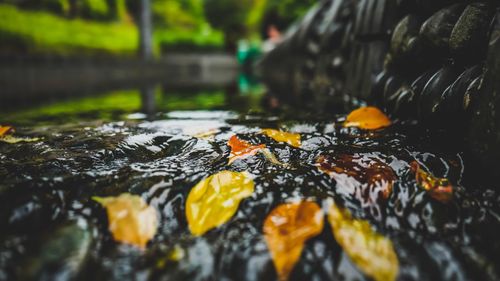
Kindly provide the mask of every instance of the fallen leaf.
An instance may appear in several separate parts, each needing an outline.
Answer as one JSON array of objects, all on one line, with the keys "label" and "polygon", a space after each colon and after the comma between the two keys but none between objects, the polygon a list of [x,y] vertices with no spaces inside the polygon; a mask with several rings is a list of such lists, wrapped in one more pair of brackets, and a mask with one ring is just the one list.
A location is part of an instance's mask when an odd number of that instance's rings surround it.
[{"label": "fallen leaf", "polygon": [[378,204],[379,199],[387,200],[393,189],[393,185],[397,178],[392,168],[383,162],[376,154],[365,153],[363,154],[339,154],[335,155],[329,154],[319,156],[316,161],[318,168],[336,181],[337,192],[352,196],[356,196],[361,202],[368,204]]},{"label": "fallen leaf", "polygon": [[287,280],[293,268],[300,258],[305,242],[309,239],[320,234],[323,228],[323,213],[320,207],[316,203],[307,201],[290,203],[280,205],[270,212],[265,220],[263,228],[264,236],[272,258],[275,267],[278,274],[279,280]]},{"label": "fallen leaf", "polygon": [[395,280],[399,271],[399,262],[392,243],[390,240],[379,234],[372,229],[368,221],[360,220],[352,218],[351,213],[347,210],[336,206],[333,200],[329,200],[328,216],[328,220],[332,228],[332,231],[336,240],[355,265],[365,274],[376,281],[386,281]]},{"label": "fallen leaf", "polygon": [[0,141],[3,142],[11,144],[14,144],[24,142],[36,142],[42,140],[39,138],[31,138],[21,137],[17,137],[10,135],[4,135],[6,136],[0,137]]},{"label": "fallen leaf", "polygon": [[262,134],[266,135],[276,141],[280,142],[284,142],[294,147],[300,147],[301,145],[301,135],[296,133],[290,133],[277,130],[273,129],[262,129]]},{"label": "fallen leaf", "polygon": [[258,145],[253,145],[247,141],[241,140],[235,135],[234,135],[229,139],[228,144],[231,148],[231,150],[229,158],[229,164],[230,164],[236,160],[239,159],[254,155],[262,149],[266,147],[264,144]]},{"label": "fallen leaf", "polygon": [[114,239],[121,242],[134,245],[144,249],[147,243],[147,242],[155,236],[158,224],[156,211],[152,206],[148,206],[147,204],[140,196],[124,193],[117,197],[93,197],[92,199],[104,206],[106,208],[109,222],[109,229],[112,234]]},{"label": "fallen leaf", "polygon": [[429,195],[435,199],[443,202],[447,202],[452,198],[453,194],[453,188],[451,184],[448,179],[444,178],[438,178],[431,174],[423,170],[417,161],[413,161],[410,165],[411,169],[415,174],[415,178],[418,185],[427,191],[428,191]]},{"label": "fallen leaf", "polygon": [[193,187],[187,198],[186,205],[186,215],[189,227],[192,234],[198,236],[202,235],[209,230],[217,227],[227,222],[237,211],[240,201],[252,195],[254,191],[254,183],[247,173],[228,171],[222,171],[203,180]]},{"label": "fallen leaf", "polygon": [[12,127],[8,126],[0,126],[0,137],[2,137],[8,134],[10,134],[14,132],[14,129]]},{"label": "fallen leaf", "polygon": [[373,130],[383,128],[391,125],[390,119],[381,111],[375,107],[362,107],[355,110],[350,113],[347,117],[344,123],[344,127],[357,127],[363,129],[369,130]]}]

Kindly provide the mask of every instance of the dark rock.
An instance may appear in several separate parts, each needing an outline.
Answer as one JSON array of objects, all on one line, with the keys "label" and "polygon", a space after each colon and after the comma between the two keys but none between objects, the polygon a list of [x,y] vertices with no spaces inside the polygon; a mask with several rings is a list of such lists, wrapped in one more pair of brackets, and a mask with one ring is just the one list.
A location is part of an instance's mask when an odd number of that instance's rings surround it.
[{"label": "dark rock", "polygon": [[487,48],[489,28],[492,17],[492,10],[490,6],[484,3],[474,3],[467,6],[452,31],[449,42],[451,51],[459,60],[477,60],[484,58]]},{"label": "dark rock", "polygon": [[420,96],[419,105],[419,116],[422,121],[435,121],[435,107],[439,106],[442,101],[441,97],[443,93],[456,79],[459,74],[455,68],[448,66],[446,66],[437,71],[430,79],[426,84]]},{"label": "dark rock", "polygon": [[20,280],[65,280],[74,279],[84,265],[92,243],[92,235],[85,221],[81,220],[77,222],[75,221],[56,227],[45,240],[41,242],[38,250],[20,266],[18,276]]},{"label": "dark rock", "polygon": [[464,5],[460,4],[458,4],[445,8],[433,14],[430,18],[425,21],[420,30],[420,34],[422,38],[429,47],[431,52],[434,51],[447,52],[449,48],[449,41],[453,30],[464,9]]}]

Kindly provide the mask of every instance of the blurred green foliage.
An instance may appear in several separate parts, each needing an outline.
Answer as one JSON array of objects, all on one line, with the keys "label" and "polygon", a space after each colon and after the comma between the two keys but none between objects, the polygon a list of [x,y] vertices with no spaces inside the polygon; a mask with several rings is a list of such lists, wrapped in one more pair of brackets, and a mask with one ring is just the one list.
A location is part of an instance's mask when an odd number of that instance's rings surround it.
[{"label": "blurred green foliage", "polygon": [[138,36],[137,28],[132,24],[128,23],[104,23],[87,21],[78,19],[70,20],[59,17],[52,14],[41,11],[27,11],[21,10],[12,5],[0,4],[0,34],[1,48],[20,48],[25,51],[46,53],[49,52],[55,52],[64,54],[76,52],[91,52],[121,54],[132,54],[136,52]]},{"label": "blurred green foliage", "polygon": [[[135,53],[138,45],[138,33],[135,23],[139,1],[134,0],[0,0],[0,51],[7,49],[26,52],[79,53],[97,53],[130,54]],[[154,42],[156,51],[183,50],[216,50],[221,49],[225,41],[233,44],[243,37],[255,37],[265,14],[270,11],[275,11],[288,22],[302,15],[317,0],[151,0],[154,25]]]}]

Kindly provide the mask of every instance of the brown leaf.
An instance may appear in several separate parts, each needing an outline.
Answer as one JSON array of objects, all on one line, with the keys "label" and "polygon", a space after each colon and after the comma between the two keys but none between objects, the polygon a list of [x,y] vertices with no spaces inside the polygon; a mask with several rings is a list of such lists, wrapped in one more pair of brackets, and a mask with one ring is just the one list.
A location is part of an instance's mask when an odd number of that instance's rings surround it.
[{"label": "brown leaf", "polygon": [[410,164],[412,170],[415,174],[415,179],[418,185],[427,191],[428,191],[429,195],[435,199],[442,202],[448,202],[452,198],[453,194],[453,188],[451,184],[448,179],[444,178],[438,178],[422,169],[418,162],[414,161]]},{"label": "brown leaf", "polygon": [[267,217],[264,223],[263,230],[268,247],[280,280],[287,280],[293,268],[300,258],[305,242],[309,239],[321,233],[323,226],[323,213],[320,207],[314,202],[302,201],[304,202],[291,203],[283,204],[275,208]]},{"label": "brown leaf", "polygon": [[338,155],[320,155],[316,162],[319,169],[327,174],[337,182],[337,187],[338,191],[348,195],[356,196],[363,202],[376,204],[379,198],[386,200],[392,192],[393,185],[397,177],[391,167],[380,160],[376,155],[370,154],[340,154]]}]

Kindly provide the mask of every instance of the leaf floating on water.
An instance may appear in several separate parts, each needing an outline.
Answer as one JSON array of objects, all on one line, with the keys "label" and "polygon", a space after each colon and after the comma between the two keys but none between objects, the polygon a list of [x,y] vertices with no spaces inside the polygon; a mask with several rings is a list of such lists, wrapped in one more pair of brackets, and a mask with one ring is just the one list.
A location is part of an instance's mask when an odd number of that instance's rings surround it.
[{"label": "leaf floating on water", "polygon": [[330,199],[328,213],[328,220],[332,228],[332,231],[336,240],[352,261],[363,273],[377,281],[386,281],[395,280],[399,271],[399,262],[391,241],[373,230],[368,221],[353,219],[349,210],[337,207],[334,202]]},{"label": "leaf floating on water", "polygon": [[294,147],[300,147],[301,145],[301,135],[296,133],[290,133],[277,130],[273,129],[262,129],[262,134],[266,135],[271,138],[278,142],[284,142]]},{"label": "leaf floating on water", "polygon": [[446,202],[452,198],[453,194],[453,188],[451,184],[448,179],[444,178],[438,178],[431,174],[423,170],[417,161],[413,161],[410,165],[412,170],[415,174],[415,178],[418,185],[427,191],[428,191],[430,196],[439,201]]},{"label": "leaf floating on water", "polygon": [[305,242],[309,239],[320,234],[323,228],[323,213],[320,207],[316,203],[305,201],[306,202],[289,203],[280,205],[270,212],[264,223],[263,230],[266,242],[268,247],[280,280],[287,280],[293,268],[300,258]]},{"label": "leaf floating on water", "polygon": [[93,197],[92,199],[98,202],[106,208],[109,222],[109,229],[112,234],[114,239],[121,242],[134,245],[144,249],[147,243],[147,242],[153,238],[157,231],[158,224],[156,211],[152,206],[148,206],[147,204],[140,196],[124,193],[117,197]]},{"label": "leaf floating on water", "polygon": [[12,127],[8,126],[0,126],[0,137],[2,137],[8,134],[10,134],[14,132],[14,129]]},{"label": "leaf floating on water", "polygon": [[235,135],[234,135],[229,139],[228,144],[231,148],[231,152],[229,158],[229,164],[230,164],[236,160],[239,159],[254,155],[262,149],[266,147],[264,144],[258,145],[253,145],[247,141],[241,140]]},{"label": "leaf floating on water", "polygon": [[39,138],[35,138],[17,137],[9,135],[5,135],[7,136],[0,137],[0,141],[3,142],[11,144],[14,144],[24,142],[36,142],[42,140]]},{"label": "leaf floating on water", "polygon": [[186,205],[186,215],[189,227],[192,234],[198,236],[202,235],[209,230],[217,227],[229,221],[236,212],[242,199],[252,196],[254,189],[254,183],[247,173],[243,173],[230,171],[222,171],[203,180],[193,187],[187,198]]},{"label": "leaf floating on water", "polygon": [[363,129],[369,130],[373,130],[382,128],[390,126],[391,122],[389,118],[381,111],[375,107],[362,107],[355,110],[350,113],[347,117],[344,123],[344,127],[357,127]]},{"label": "leaf floating on water", "polygon": [[38,138],[16,137],[12,135],[15,131],[13,127],[7,126],[0,126],[0,141],[5,143],[14,144],[22,142],[35,142],[41,140]]}]

